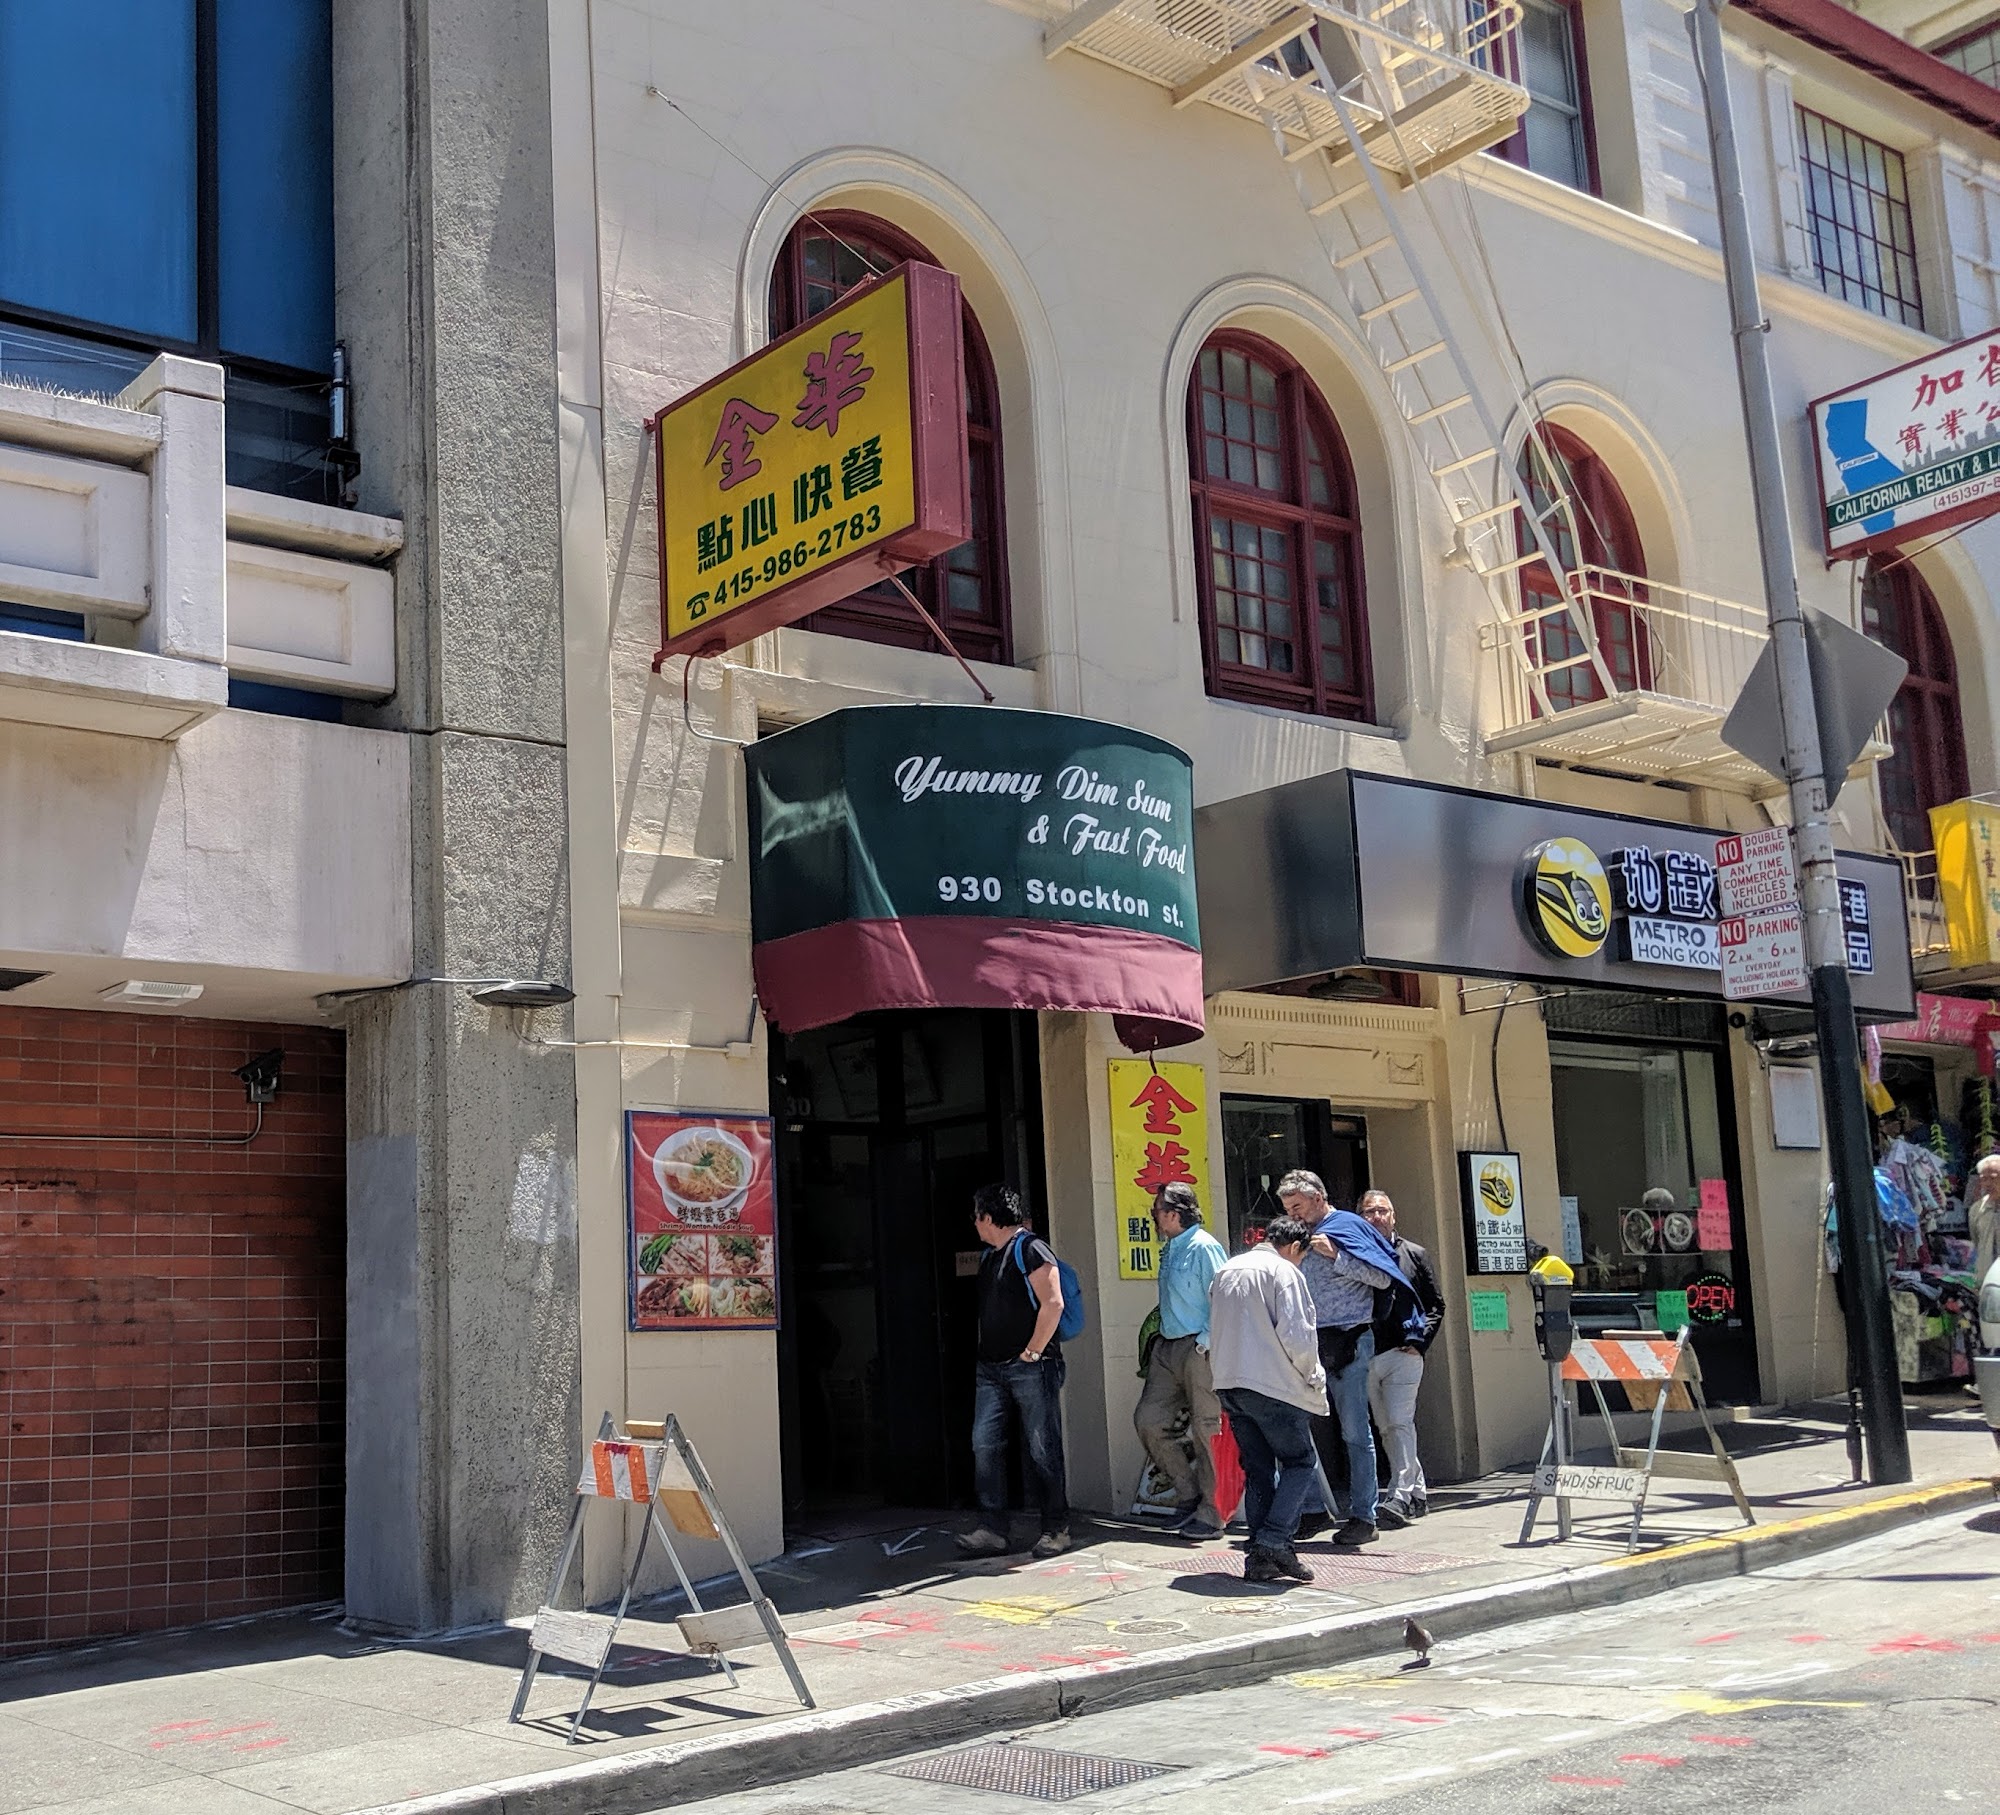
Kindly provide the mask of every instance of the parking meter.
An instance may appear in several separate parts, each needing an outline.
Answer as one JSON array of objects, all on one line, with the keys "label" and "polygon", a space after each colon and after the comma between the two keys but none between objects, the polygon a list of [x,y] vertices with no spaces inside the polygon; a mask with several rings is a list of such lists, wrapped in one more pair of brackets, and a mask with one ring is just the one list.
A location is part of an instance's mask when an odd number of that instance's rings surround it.
[{"label": "parking meter", "polygon": [[[1571,1353],[1574,1331],[1571,1307],[1574,1275],[1570,1267],[1555,1254],[1544,1254],[1530,1270],[1529,1278],[1534,1304],[1534,1331],[1536,1343],[1547,1363],[1550,1412],[1550,1432],[1546,1454],[1559,1472],[1571,1459],[1567,1395],[1562,1382],[1562,1363]],[[1565,1542],[1571,1537],[1569,1500],[1557,1495],[1558,1537]]]},{"label": "parking meter", "polygon": [[1571,1306],[1574,1276],[1570,1267],[1556,1255],[1548,1254],[1536,1262],[1529,1275],[1534,1302],[1534,1335],[1540,1352],[1550,1363],[1559,1363],[1570,1355],[1574,1334]]}]

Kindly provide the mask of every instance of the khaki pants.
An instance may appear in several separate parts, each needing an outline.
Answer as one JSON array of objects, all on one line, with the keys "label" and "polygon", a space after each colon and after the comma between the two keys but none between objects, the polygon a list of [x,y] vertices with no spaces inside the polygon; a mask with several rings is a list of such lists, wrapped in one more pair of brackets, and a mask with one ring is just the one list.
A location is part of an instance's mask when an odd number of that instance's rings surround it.
[{"label": "khaki pants", "polygon": [[1380,1430],[1392,1473],[1387,1493],[1406,1512],[1414,1500],[1427,1497],[1427,1487],[1418,1452],[1415,1425],[1415,1409],[1424,1371],[1424,1357],[1399,1348],[1375,1355],[1368,1378],[1368,1399],[1375,1423]]},{"label": "khaki pants", "polygon": [[[1145,1384],[1134,1415],[1135,1428],[1150,1458],[1171,1481],[1178,1505],[1208,1523],[1220,1525],[1214,1500],[1215,1478],[1212,1443],[1221,1426],[1222,1410],[1213,1385],[1209,1357],[1190,1336],[1156,1340],[1150,1354]],[[1184,1409],[1189,1415],[1188,1438],[1195,1450],[1192,1467],[1182,1439],[1167,1432]]]}]

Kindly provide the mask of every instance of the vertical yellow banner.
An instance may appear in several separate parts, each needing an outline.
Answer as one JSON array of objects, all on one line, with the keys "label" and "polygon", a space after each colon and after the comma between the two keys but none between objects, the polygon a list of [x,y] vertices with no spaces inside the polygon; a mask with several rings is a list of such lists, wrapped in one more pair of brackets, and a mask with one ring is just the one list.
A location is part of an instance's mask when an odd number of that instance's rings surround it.
[{"label": "vertical yellow banner", "polygon": [[1194,1187],[1210,1225],[1220,1213],[1210,1186],[1205,1070],[1199,1065],[1180,1062],[1152,1063],[1145,1060],[1109,1061],[1111,1131],[1118,1221],[1119,1278],[1148,1280],[1157,1276],[1157,1234],[1150,1215],[1154,1195],[1162,1185],[1179,1181]]},{"label": "vertical yellow banner", "polygon": [[1929,809],[1953,965],[1960,967],[2000,962],[2000,809],[1968,799]]}]

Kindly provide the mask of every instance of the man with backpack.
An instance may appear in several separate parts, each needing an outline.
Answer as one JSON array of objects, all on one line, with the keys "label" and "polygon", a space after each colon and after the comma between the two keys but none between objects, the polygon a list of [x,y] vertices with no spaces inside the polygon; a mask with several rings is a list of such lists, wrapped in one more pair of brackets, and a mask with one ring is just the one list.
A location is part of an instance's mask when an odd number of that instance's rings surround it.
[{"label": "man with backpack", "polygon": [[1014,1548],[1008,1535],[1007,1478],[1010,1415],[1018,1415],[1025,1454],[1024,1474],[1038,1502],[1041,1531],[1031,1551],[1038,1558],[1054,1558],[1070,1548],[1060,1393],[1066,1373],[1059,1341],[1083,1328],[1081,1292],[1073,1273],[1027,1225],[1022,1199],[1015,1190],[998,1183],[979,1187],[973,1197],[973,1229],[986,1248],[977,1279],[978,1332],[973,1433],[978,1524],[956,1541],[962,1555],[1001,1556]]},{"label": "man with backpack", "polygon": [[1155,1195],[1152,1214],[1162,1242],[1158,1264],[1160,1333],[1144,1357],[1145,1386],[1135,1411],[1135,1427],[1149,1458],[1173,1487],[1176,1500],[1174,1528],[1184,1536],[1203,1541],[1221,1536],[1223,1528],[1215,1503],[1215,1470],[1212,1446],[1222,1424],[1222,1410],[1211,1378],[1210,1347],[1210,1286],[1228,1258],[1225,1247],[1203,1228],[1203,1214],[1193,1186],[1176,1180],[1161,1187]]}]

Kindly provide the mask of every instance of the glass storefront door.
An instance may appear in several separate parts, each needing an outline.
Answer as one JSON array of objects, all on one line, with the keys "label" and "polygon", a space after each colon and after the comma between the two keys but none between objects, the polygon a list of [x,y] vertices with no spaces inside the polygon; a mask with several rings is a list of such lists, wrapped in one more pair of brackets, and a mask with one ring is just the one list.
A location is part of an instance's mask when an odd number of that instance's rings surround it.
[{"label": "glass storefront door", "polygon": [[788,1515],[854,1512],[885,1506],[940,1508],[968,1503],[972,1492],[970,1443],[979,1245],[969,1222],[972,1192],[1000,1179],[1023,1191],[1037,1226],[1045,1225],[1035,1022],[1032,1014],[936,1010],[876,1014],[773,1041],[773,1099],[778,1111],[779,1329],[778,1346],[782,1462]]},{"label": "glass storefront door", "polygon": [[1333,1206],[1350,1210],[1369,1183],[1366,1123],[1361,1117],[1337,1114],[1325,1100],[1224,1095],[1222,1102],[1227,1230],[1215,1230],[1235,1253],[1249,1245],[1250,1234],[1281,1211],[1274,1191],[1285,1173],[1302,1167],[1320,1174]]},{"label": "glass storefront door", "polygon": [[1587,1334],[1608,1328],[1673,1325],[1684,1307],[1692,1324],[1707,1395],[1713,1402],[1750,1403],[1759,1393],[1735,1138],[1723,1079],[1727,1049],[1707,1046],[1551,1037],[1550,1046],[1559,1190],[1576,1203],[1574,1224],[1565,1205],[1565,1244],[1576,1267],[1579,1325]]}]

